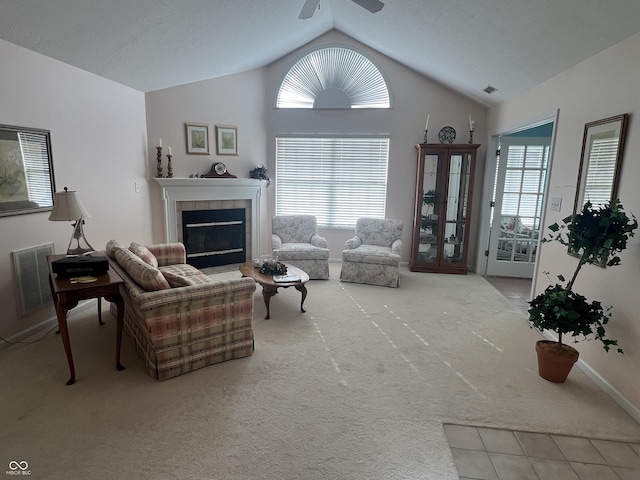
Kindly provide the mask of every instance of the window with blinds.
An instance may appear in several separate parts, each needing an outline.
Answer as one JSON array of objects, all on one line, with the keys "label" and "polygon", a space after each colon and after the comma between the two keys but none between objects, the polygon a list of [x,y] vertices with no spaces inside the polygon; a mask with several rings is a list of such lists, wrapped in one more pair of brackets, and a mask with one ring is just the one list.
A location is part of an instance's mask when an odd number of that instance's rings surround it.
[{"label": "window with blinds", "polygon": [[501,215],[514,215],[519,217],[524,226],[536,230],[540,229],[540,224],[549,153],[549,147],[545,145],[509,145],[506,161],[506,168],[501,211]]},{"label": "window with blinds", "polygon": [[276,215],[312,214],[316,216],[318,226],[334,228],[354,228],[358,218],[363,217],[385,218],[389,137],[310,137],[282,136],[276,138]]},{"label": "window with blinds", "polygon": [[276,101],[276,108],[330,108],[334,109],[367,108],[390,108],[390,98],[387,84],[380,70],[371,60],[360,53],[346,47],[321,47],[307,54],[295,63],[286,74],[280,86]]}]

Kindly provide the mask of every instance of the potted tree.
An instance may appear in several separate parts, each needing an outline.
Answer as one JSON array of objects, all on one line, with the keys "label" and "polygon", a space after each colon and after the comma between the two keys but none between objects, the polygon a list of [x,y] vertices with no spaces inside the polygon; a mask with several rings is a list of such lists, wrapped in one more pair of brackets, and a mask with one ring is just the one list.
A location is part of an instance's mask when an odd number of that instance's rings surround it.
[{"label": "potted tree", "polygon": [[560,383],[565,381],[573,365],[578,360],[578,351],[572,347],[563,343],[563,336],[572,336],[577,343],[578,338],[599,340],[607,352],[613,347],[619,352],[623,353],[616,340],[606,337],[605,327],[610,319],[611,307],[606,307],[597,301],[589,301],[583,296],[573,290],[574,283],[583,266],[587,264],[613,266],[620,264],[620,258],[617,254],[626,248],[628,239],[633,236],[638,223],[633,215],[631,219],[626,215],[618,199],[595,209],[588,201],[579,213],[563,219],[561,224],[555,223],[549,227],[550,233],[542,242],[556,241],[567,247],[570,254],[578,258],[577,266],[568,282],[563,275],[557,275],[560,282],[549,286],[530,302],[529,317],[530,326],[540,331],[549,330],[555,332],[558,337],[557,341],[539,340],[536,345],[540,376],[550,381]]}]

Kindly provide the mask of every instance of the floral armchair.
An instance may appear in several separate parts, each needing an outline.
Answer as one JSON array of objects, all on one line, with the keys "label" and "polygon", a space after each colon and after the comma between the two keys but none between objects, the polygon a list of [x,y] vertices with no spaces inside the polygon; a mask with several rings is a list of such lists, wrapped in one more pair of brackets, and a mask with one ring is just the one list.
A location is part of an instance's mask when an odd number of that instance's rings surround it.
[{"label": "floral armchair", "polygon": [[346,241],[345,248],[342,253],[342,267],[340,277],[341,281],[393,287],[399,287],[399,265],[402,249],[403,221],[393,219],[361,218],[357,221],[354,237]]},{"label": "floral armchair", "polygon": [[329,252],[326,239],[317,234],[317,224],[316,217],[312,215],[289,215],[287,216],[276,216],[272,218],[272,247],[273,255],[283,262],[296,266],[308,274],[310,279],[329,279]]}]

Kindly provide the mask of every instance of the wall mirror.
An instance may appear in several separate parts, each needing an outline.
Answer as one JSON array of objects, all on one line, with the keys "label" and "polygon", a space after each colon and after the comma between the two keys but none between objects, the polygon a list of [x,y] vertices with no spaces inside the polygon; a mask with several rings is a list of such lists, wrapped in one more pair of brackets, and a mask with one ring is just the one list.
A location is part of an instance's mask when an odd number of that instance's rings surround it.
[{"label": "wall mirror", "polygon": [[0,125],[0,217],[52,210],[53,204],[53,196],[55,189],[50,139],[50,132],[46,130]]},{"label": "wall mirror", "polygon": [[579,212],[588,200],[595,208],[617,198],[617,191],[628,118],[628,113],[616,116],[592,122],[585,124],[581,158],[578,176],[578,181],[574,207],[574,215]]}]

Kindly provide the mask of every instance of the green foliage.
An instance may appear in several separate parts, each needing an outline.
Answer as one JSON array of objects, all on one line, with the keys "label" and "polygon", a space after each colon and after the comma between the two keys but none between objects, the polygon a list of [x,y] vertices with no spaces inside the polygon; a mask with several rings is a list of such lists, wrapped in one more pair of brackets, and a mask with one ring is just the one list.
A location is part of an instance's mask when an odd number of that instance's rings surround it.
[{"label": "green foliage", "polygon": [[262,165],[260,165],[251,170],[249,174],[250,174],[250,178],[257,179],[265,180],[269,181],[270,180],[269,176],[269,172],[267,168]]},{"label": "green foliage", "polygon": [[[569,282],[565,285],[558,284],[552,285],[530,302],[529,321],[531,326],[541,331],[550,330],[558,333],[558,342],[562,344],[562,335],[569,335],[575,338],[580,336],[601,341],[605,350],[618,345],[616,340],[606,339],[605,326],[610,318],[610,307],[604,308],[597,300],[589,303],[585,297],[572,291],[573,285],[583,265],[587,264],[615,266],[620,264],[620,258],[617,254],[626,248],[628,239],[633,236],[638,223],[634,215],[630,220],[618,199],[599,208],[594,208],[590,202],[586,203],[580,213],[564,218],[561,224],[555,223],[548,227],[551,232],[542,242],[556,241],[568,247],[569,253],[579,258],[576,268]],[[561,282],[565,281],[564,275],[557,275]],[[617,348],[618,352],[623,353],[622,348]]]},{"label": "green foliage", "polygon": [[[531,325],[541,331],[546,329],[555,331],[558,335],[560,344],[562,341],[562,335],[568,335],[575,337],[582,336],[586,338],[591,337],[602,341],[604,350],[609,351],[610,347],[618,345],[617,340],[606,339],[604,326],[609,322],[611,307],[603,307],[601,303],[597,301],[590,302],[583,296],[575,292],[568,290],[563,285],[555,284],[546,288],[544,292],[531,301],[529,312]],[[622,349],[618,348],[619,353],[623,353]]]},{"label": "green foliage", "polygon": [[432,189],[426,192],[423,197],[423,204],[428,205],[435,205],[436,199],[436,190]]}]

